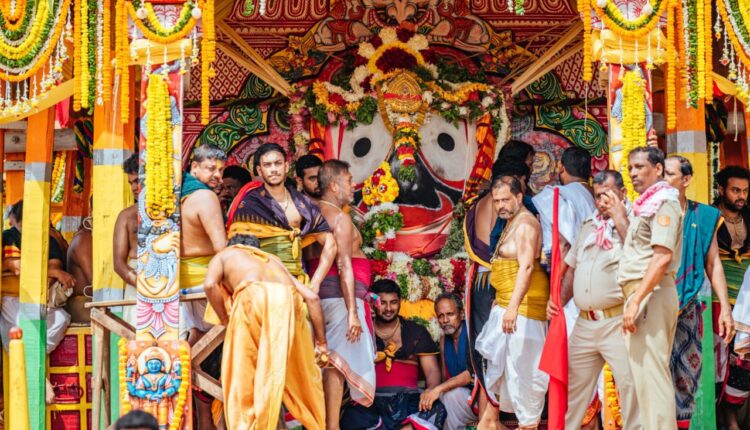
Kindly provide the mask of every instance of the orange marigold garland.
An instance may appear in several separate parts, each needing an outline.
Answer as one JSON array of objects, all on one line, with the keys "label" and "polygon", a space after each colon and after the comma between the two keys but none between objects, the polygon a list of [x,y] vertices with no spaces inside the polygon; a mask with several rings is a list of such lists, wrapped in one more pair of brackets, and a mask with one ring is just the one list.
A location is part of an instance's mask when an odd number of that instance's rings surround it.
[{"label": "orange marigold garland", "polygon": [[579,0],[578,5],[578,9],[580,12],[583,23],[583,80],[589,82],[591,81],[593,77],[591,52],[592,54],[591,37],[591,27],[590,4],[590,0]]},{"label": "orange marigold garland", "polygon": [[676,61],[675,48],[675,0],[665,0],[670,2],[667,8],[667,80],[665,85],[667,89],[667,130],[673,130],[676,125],[676,111],[675,88]]},{"label": "orange marigold garland", "polygon": [[705,102],[708,104],[712,102],[713,98],[713,56],[712,43],[713,45],[711,14],[712,10],[711,0],[704,0],[704,32],[703,30],[704,37],[703,42],[705,45]]}]

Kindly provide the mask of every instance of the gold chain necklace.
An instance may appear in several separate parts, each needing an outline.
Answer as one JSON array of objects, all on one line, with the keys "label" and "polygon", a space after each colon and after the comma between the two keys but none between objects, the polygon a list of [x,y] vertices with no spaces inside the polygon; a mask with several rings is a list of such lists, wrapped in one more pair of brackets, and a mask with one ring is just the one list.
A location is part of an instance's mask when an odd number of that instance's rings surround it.
[{"label": "gold chain necklace", "polygon": [[339,210],[340,211],[343,209],[333,203],[330,202],[323,199],[320,199],[319,202],[335,208]]},{"label": "gold chain necklace", "polygon": [[400,318],[397,317],[397,321],[396,325],[389,335],[387,336],[383,336],[381,331],[376,328],[378,327],[375,328],[376,334],[378,337],[384,341],[390,341],[390,340],[400,328]]},{"label": "gold chain necklace", "polygon": [[493,259],[498,256],[498,251],[505,242],[512,229],[513,224],[517,217],[521,211],[518,212],[509,219],[497,243],[492,256]]}]

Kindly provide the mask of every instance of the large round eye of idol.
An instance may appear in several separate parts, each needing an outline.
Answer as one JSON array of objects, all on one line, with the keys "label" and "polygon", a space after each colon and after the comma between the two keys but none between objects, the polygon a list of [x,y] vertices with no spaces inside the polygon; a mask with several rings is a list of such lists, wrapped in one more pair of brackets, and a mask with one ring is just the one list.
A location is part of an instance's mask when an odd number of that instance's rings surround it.
[{"label": "large round eye of idol", "polygon": [[471,123],[468,127],[465,121],[461,121],[455,126],[436,114],[432,114],[428,123],[420,128],[421,138],[421,153],[425,166],[433,176],[447,183],[456,182],[463,182],[469,175],[473,166],[477,150],[475,139],[475,125]]},{"label": "large round eye of idol", "polygon": [[393,143],[391,135],[386,128],[380,115],[376,115],[370,125],[359,125],[350,131],[344,127],[340,127],[332,133],[332,144],[336,146],[340,135],[339,159],[348,162],[352,167],[353,183],[358,184],[363,183],[368,176],[384,161]]}]

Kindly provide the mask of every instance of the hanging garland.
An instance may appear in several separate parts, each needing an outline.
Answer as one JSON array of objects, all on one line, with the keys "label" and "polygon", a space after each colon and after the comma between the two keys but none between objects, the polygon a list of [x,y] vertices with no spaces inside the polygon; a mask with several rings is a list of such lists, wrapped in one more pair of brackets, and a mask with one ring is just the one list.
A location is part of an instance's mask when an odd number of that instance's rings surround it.
[{"label": "hanging garland", "polygon": [[51,179],[52,190],[50,199],[52,203],[61,203],[63,199],[64,189],[64,174],[66,165],[65,152],[56,152],[54,156],[53,167]]},{"label": "hanging garland", "polygon": [[625,17],[617,4],[612,0],[597,0],[593,8],[597,16],[603,21],[607,28],[613,31],[620,36],[628,39],[637,38],[647,34],[657,26],[660,18],[668,7],[671,0],[653,0],[655,4],[653,7],[650,2],[645,5],[640,16],[635,19],[631,20]]},{"label": "hanging garland", "polygon": [[[143,0],[116,0],[115,26],[116,30],[115,43],[115,51],[118,59],[115,70],[115,75],[120,77],[120,86],[122,93],[120,110],[122,120],[127,123],[129,115],[128,82],[129,78],[126,72],[130,55],[128,36],[128,17],[130,17],[137,28],[149,42],[163,45],[189,38],[192,31],[194,41],[191,56],[192,63],[197,62],[197,52],[196,33],[198,20],[202,20],[201,59],[201,124],[208,124],[210,113],[210,80],[216,74],[212,64],[216,59],[214,9],[214,0],[206,0],[188,1],[183,4],[176,23],[169,27],[164,26],[158,17],[151,3]],[[182,71],[186,72],[184,49],[182,49],[181,66]]]},{"label": "hanging garland", "polygon": [[592,56],[591,33],[591,19],[589,11],[590,9],[590,0],[578,0],[578,9],[580,11],[583,24],[583,80],[587,82],[591,82],[593,75],[591,54]]},{"label": "hanging garland", "polygon": [[70,6],[70,0],[55,0],[51,2],[47,1],[29,2],[27,7],[36,11],[35,15],[31,9],[25,14],[19,30],[15,32],[9,30],[7,21],[0,18],[0,79],[12,82],[21,82],[35,74],[42,68],[57,49],[65,28]]},{"label": "hanging garland", "polygon": [[191,374],[191,359],[188,347],[185,342],[180,344],[179,351],[179,360],[181,367],[180,382],[180,386],[178,390],[174,410],[174,414],[169,426],[169,430],[179,430],[182,426],[182,420],[184,413],[188,390],[190,386]]},{"label": "hanging garland", "polygon": [[727,34],[733,45],[736,54],[740,61],[746,68],[750,68],[750,20],[745,19],[745,14],[750,14],[747,10],[741,11],[742,7],[750,7],[748,0],[717,0],[718,11],[721,16],[725,26]]},{"label": "hanging garland", "polygon": [[622,88],[623,105],[622,124],[622,155],[621,172],[628,194],[629,199],[633,201],[637,198],[637,194],[634,189],[628,170],[628,157],[630,152],[637,147],[644,145],[647,140],[646,125],[646,112],[644,92],[645,88],[645,81],[641,75],[640,68],[632,71],[627,71],[622,78],[623,87]]},{"label": "hanging garland", "polygon": [[606,363],[603,370],[604,378],[604,387],[605,395],[609,409],[615,422],[615,428],[622,428],[622,417],[619,399],[616,384],[610,365]]},{"label": "hanging garland", "polygon": [[151,218],[155,220],[168,218],[174,212],[176,205],[173,192],[173,153],[172,130],[170,96],[165,76],[161,74],[150,74],[148,78],[146,109],[146,177],[145,181],[146,195],[146,210]]}]

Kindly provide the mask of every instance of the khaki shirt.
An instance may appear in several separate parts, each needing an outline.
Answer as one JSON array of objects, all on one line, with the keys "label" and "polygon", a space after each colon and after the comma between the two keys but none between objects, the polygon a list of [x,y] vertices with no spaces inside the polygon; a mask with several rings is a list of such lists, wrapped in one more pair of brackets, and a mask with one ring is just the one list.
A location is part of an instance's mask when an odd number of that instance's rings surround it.
[{"label": "khaki shirt", "polygon": [[612,236],[612,248],[608,250],[603,249],[594,244],[584,247],[586,240],[591,234],[595,234],[595,226],[593,220],[587,219],[582,225],[574,245],[570,249],[565,258],[565,263],[575,270],[573,285],[575,303],[578,308],[585,311],[596,310],[604,310],[622,304],[624,300],[623,292],[617,281],[618,264],[622,253],[622,241],[615,230]]},{"label": "khaki shirt", "polygon": [[681,263],[682,245],[682,234],[683,216],[679,201],[666,200],[652,217],[635,216],[634,211],[630,217],[630,222],[621,257],[618,274],[618,280],[621,285],[642,279],[646,272],[649,263],[654,253],[653,246],[662,246],[672,251],[672,259],[665,275],[674,279]]}]

